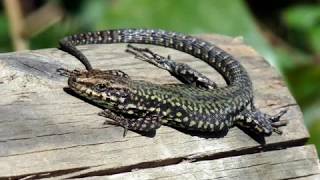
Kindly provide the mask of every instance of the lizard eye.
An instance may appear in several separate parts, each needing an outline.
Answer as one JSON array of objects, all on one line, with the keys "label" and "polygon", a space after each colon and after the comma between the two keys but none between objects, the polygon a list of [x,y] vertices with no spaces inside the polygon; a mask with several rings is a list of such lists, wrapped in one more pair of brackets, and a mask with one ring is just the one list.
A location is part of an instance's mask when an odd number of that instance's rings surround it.
[{"label": "lizard eye", "polygon": [[107,90],[107,86],[104,84],[99,84],[95,85],[95,90],[99,92],[102,92]]}]

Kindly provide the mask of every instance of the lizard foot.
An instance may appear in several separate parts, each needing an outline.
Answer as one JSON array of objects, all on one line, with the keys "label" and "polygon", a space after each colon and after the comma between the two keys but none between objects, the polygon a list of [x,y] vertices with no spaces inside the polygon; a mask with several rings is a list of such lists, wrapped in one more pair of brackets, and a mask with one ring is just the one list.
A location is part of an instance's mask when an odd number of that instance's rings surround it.
[{"label": "lizard foot", "polygon": [[283,115],[287,112],[287,108],[286,110],[281,111],[277,114],[273,115],[269,115],[262,112],[258,110],[251,110],[253,111],[246,110],[241,113],[237,118],[236,124],[240,126],[248,129],[256,133],[257,134],[263,134],[267,136],[271,135],[273,131],[274,132],[278,134],[282,134],[282,132],[279,128],[279,127],[284,126],[288,123],[287,120],[280,120]]},{"label": "lizard foot", "polygon": [[73,70],[69,70],[64,68],[58,68],[56,71],[62,76],[69,77],[75,75],[79,75],[83,72],[82,71],[77,69]]},{"label": "lizard foot", "polygon": [[106,124],[120,126],[124,128],[123,137],[125,137],[127,133],[128,129],[128,120],[125,118],[121,116],[116,114],[110,110],[109,109],[105,109],[104,111],[98,113],[99,116],[102,116],[107,118],[111,120],[107,120],[103,123],[106,125]]},{"label": "lizard foot", "polygon": [[277,133],[278,134],[282,134],[282,131],[277,128],[283,126],[284,126],[288,124],[288,121],[286,120],[280,120],[280,119],[287,111],[287,109],[281,111],[277,114],[269,117],[272,122],[271,124],[273,128],[272,127],[273,132]]},{"label": "lizard foot", "polygon": [[162,69],[164,69],[169,71],[169,72],[174,70],[172,68],[175,64],[175,62],[171,60],[171,58],[169,55],[167,58],[163,56],[157,54],[151,51],[150,49],[146,48],[142,48],[136,47],[130,44],[128,44],[127,47],[126,52],[130,53],[136,56],[134,57],[144,61],[145,61],[158,67]]}]

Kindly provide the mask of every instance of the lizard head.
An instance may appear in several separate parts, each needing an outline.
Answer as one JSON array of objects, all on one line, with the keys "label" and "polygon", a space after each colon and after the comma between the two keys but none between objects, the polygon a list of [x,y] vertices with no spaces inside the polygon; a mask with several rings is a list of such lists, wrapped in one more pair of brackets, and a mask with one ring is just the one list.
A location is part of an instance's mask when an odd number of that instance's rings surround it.
[{"label": "lizard head", "polygon": [[107,107],[112,106],[116,104],[120,104],[125,102],[130,90],[129,83],[129,79],[128,75],[118,70],[108,70],[104,71],[100,70],[92,70],[90,71],[85,71],[73,74],[69,77],[68,82],[69,87],[77,94],[86,99]]}]

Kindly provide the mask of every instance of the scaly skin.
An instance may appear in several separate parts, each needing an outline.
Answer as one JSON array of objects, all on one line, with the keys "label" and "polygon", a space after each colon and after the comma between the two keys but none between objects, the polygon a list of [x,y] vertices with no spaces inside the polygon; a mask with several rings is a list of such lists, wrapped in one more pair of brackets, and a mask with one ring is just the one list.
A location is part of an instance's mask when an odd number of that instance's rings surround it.
[{"label": "scaly skin", "polygon": [[[281,133],[278,127],[287,123],[279,120],[285,111],[273,116],[262,113],[253,106],[253,90],[251,81],[246,71],[241,64],[230,55],[219,48],[205,41],[189,36],[174,32],[167,32],[162,30],[142,29],[122,29],[118,30],[111,30],[91,32],[69,36],[60,41],[60,48],[78,58],[86,67],[87,71],[62,71],[69,76],[68,85],[75,93],[105,108],[100,115],[112,119],[110,123],[122,126],[126,129],[138,131],[152,131],[164,124],[191,130],[210,132],[226,131],[235,124],[248,129],[258,134],[269,135],[273,132]],[[159,85],[144,81],[133,80],[121,70],[101,70],[93,69],[88,60],[75,46],[86,44],[108,44],[111,43],[135,43],[150,44],[168,47],[190,54],[204,61],[218,71],[225,79],[227,86],[218,88],[215,83],[200,73],[185,64],[176,63],[169,58],[163,57],[152,52],[148,49],[139,48],[129,45],[127,51],[133,54],[138,58],[168,71],[179,80],[186,84],[180,85]]]}]

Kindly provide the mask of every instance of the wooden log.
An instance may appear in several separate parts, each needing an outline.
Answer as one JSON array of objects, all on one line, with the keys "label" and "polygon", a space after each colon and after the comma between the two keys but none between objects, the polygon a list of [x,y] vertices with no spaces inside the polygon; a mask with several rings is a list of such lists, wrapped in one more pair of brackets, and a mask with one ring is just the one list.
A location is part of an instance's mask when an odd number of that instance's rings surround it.
[{"label": "wooden log", "polygon": [[93,180],[97,179],[118,180],[122,179],[139,180],[156,179],[171,180],[183,180],[187,179],[190,180],[213,179],[225,180],[230,179],[260,179],[258,180],[267,179],[319,179],[320,177],[319,161],[317,157],[317,153],[313,145],[308,145],[273,151],[252,154],[218,159],[195,162],[186,162],[178,164],[161,167],[138,170],[131,172],[124,173],[108,176],[97,176],[83,179]]},{"label": "wooden log", "polygon": [[[123,128],[103,125],[105,119],[97,115],[100,109],[66,93],[63,89],[67,84],[65,77],[61,77],[55,70],[61,67],[72,69],[84,67],[76,59],[68,54],[57,49],[48,49],[15,53],[0,54],[0,86],[1,90],[0,111],[0,178],[45,177],[81,177],[98,175],[107,175],[130,171],[137,168],[155,167],[175,164],[187,159],[197,160],[204,159],[213,159],[237,156],[264,151],[301,145],[305,143],[309,135],[303,123],[301,111],[282,80],[272,67],[255,51],[240,40],[216,35],[206,35],[201,37],[213,42],[233,55],[245,66],[253,80],[257,106],[265,112],[272,114],[286,108],[290,109],[283,118],[289,121],[288,125],[282,128],[283,135],[273,135],[265,139],[265,146],[236,127],[231,129],[226,136],[205,138],[184,133],[169,127],[161,127],[154,138],[142,136],[133,132],[129,132],[126,138],[122,138]],[[146,63],[136,59],[131,55],[124,52],[126,44],[112,44],[110,45],[92,45],[79,47],[90,60],[95,68],[106,69],[120,69],[127,73],[134,79],[142,79],[158,83],[177,83],[177,81],[166,72]],[[167,48],[148,46],[155,52],[164,55],[170,54],[173,59],[186,63],[208,76],[222,86],[224,82],[219,74],[206,64],[186,54]]]}]

